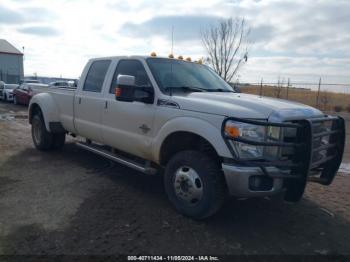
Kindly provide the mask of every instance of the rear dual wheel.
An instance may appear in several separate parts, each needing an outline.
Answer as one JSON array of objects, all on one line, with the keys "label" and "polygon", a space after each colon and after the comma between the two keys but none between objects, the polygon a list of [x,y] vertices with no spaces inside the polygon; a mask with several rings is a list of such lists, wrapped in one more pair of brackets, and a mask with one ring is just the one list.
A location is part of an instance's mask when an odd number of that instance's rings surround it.
[{"label": "rear dual wheel", "polygon": [[33,116],[32,123],[32,139],[36,148],[39,150],[44,151],[55,149],[59,149],[63,147],[65,142],[65,133],[60,133],[54,134],[50,132],[47,131],[46,128],[42,115],[38,113]]}]

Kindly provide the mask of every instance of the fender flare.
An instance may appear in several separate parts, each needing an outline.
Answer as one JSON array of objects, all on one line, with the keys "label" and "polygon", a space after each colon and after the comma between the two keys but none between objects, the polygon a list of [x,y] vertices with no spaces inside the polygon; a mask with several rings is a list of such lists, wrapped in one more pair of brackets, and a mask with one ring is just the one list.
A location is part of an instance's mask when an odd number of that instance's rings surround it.
[{"label": "fender flare", "polygon": [[219,156],[226,157],[232,157],[227,146],[222,138],[220,128],[218,128],[207,121],[198,118],[188,117],[176,117],[166,122],[158,132],[154,139],[154,142],[152,146],[153,158],[157,164],[159,163],[161,156],[161,148],[164,142],[168,136],[176,132],[187,132],[195,134],[200,136],[207,140],[213,147],[215,149]]},{"label": "fender flare", "polygon": [[55,101],[49,93],[39,93],[32,97],[31,101],[30,102],[28,112],[29,118],[28,118],[30,123],[31,123],[32,113],[34,106],[39,106],[43,115],[46,128],[49,132],[51,132],[50,127],[50,122],[60,122],[60,120],[58,108],[55,102]]}]

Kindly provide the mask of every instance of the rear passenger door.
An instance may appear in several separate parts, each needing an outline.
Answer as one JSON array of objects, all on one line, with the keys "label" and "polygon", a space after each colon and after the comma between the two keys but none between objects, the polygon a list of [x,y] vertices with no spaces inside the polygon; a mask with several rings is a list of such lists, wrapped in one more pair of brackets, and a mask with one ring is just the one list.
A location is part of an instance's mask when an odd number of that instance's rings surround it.
[{"label": "rear passenger door", "polygon": [[107,74],[109,67],[111,63],[111,60],[98,60],[92,62],[89,69],[85,79],[82,79],[84,82],[81,88],[77,91],[74,102],[75,116],[74,123],[79,135],[98,142],[102,142],[101,125],[101,118],[105,103],[102,91],[105,84],[105,78]]}]

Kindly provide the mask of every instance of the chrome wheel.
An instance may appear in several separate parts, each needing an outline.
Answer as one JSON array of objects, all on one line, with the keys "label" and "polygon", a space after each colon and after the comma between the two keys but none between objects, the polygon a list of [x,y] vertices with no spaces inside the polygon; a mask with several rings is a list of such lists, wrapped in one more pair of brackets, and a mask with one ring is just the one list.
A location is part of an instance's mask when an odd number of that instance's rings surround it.
[{"label": "chrome wheel", "polygon": [[32,125],[33,131],[33,137],[35,141],[36,144],[40,144],[41,140],[42,131],[41,128],[41,123],[38,121],[33,121]]},{"label": "chrome wheel", "polygon": [[202,199],[203,193],[203,185],[201,180],[198,174],[195,170],[191,168],[186,166],[182,166],[176,171],[174,183],[175,193],[178,198],[188,203],[193,205],[197,203]]}]

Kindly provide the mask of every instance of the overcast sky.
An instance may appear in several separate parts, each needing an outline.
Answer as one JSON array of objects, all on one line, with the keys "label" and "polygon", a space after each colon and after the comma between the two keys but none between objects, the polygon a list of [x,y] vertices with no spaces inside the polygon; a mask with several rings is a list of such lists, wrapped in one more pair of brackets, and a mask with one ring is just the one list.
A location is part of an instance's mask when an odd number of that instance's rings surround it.
[{"label": "overcast sky", "polygon": [[134,0],[130,1],[86,0],[0,0],[0,38],[6,39],[18,48],[25,47],[25,75],[31,75],[35,72],[39,75],[51,76],[78,77],[84,65],[89,58],[103,56],[133,54],[147,55],[154,51],[159,55],[167,56],[171,49],[171,27],[174,26],[174,55],[190,56],[195,59],[206,55],[199,38],[200,30],[222,18],[233,17],[245,17],[252,29],[251,38],[252,44],[247,65],[239,73],[240,81],[259,82],[262,76],[266,81],[277,81],[278,76],[286,78],[291,77],[293,81],[308,81],[317,82],[320,76],[327,82],[350,83],[350,0],[325,1],[283,0],[177,0],[173,1],[159,0],[148,1]]}]

